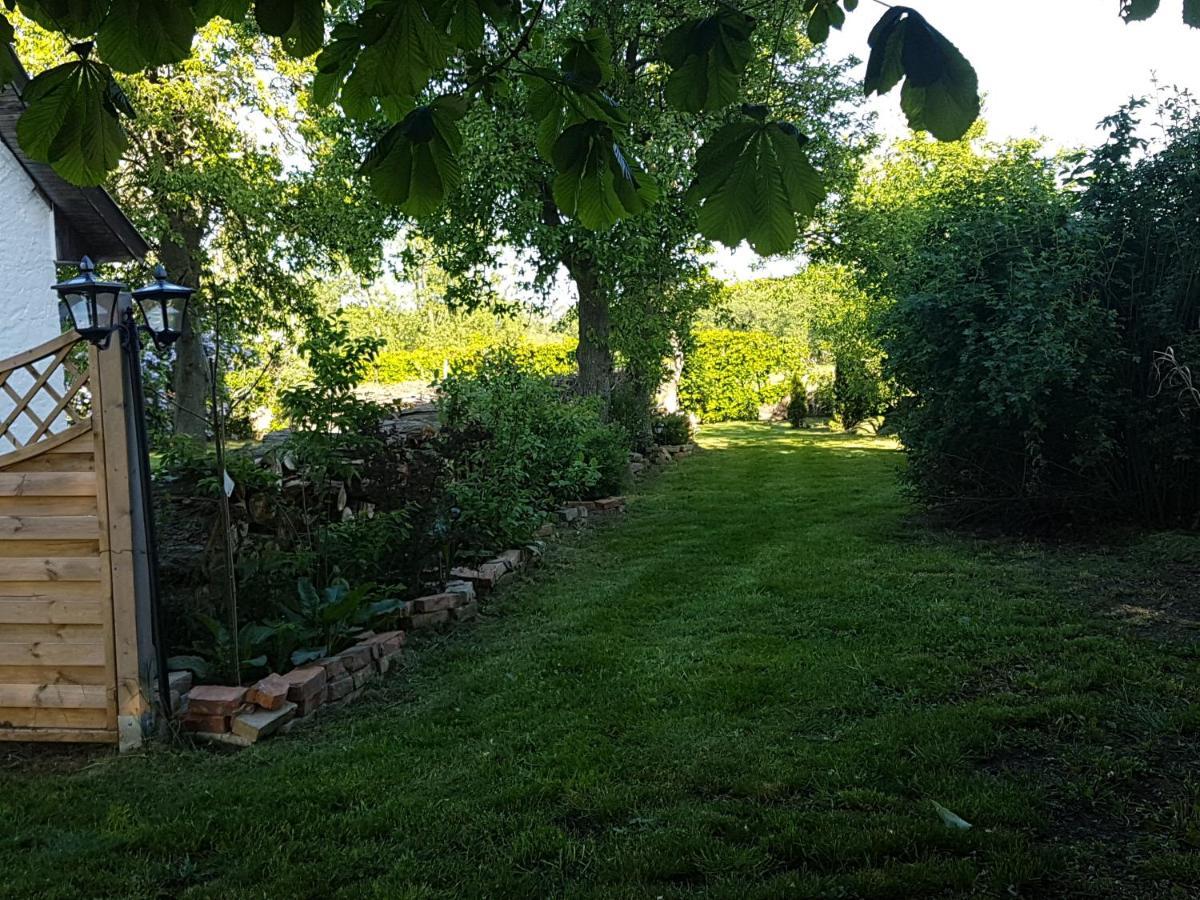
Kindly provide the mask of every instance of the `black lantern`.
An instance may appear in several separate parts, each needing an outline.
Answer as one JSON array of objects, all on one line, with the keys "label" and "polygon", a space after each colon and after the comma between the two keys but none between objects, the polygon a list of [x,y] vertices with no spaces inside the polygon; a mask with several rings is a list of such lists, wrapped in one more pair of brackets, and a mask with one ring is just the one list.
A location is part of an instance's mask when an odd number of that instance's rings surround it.
[{"label": "black lantern", "polygon": [[171,346],[180,336],[183,330],[188,303],[195,289],[168,281],[165,269],[160,263],[155,270],[155,281],[131,292],[141,311],[143,319],[156,344],[160,349]]},{"label": "black lantern", "polygon": [[98,347],[107,347],[112,334],[119,324],[117,317],[118,299],[121,292],[125,290],[125,285],[115,282],[100,281],[95,276],[95,267],[89,257],[84,256],[79,265],[79,274],[73,278],[52,286],[67,310],[73,326],[80,335]]}]

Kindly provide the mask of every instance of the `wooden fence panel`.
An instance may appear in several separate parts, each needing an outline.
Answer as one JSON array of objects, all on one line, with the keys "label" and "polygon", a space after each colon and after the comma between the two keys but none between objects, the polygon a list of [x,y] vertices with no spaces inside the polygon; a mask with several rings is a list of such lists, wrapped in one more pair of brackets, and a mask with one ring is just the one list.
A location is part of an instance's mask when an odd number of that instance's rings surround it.
[{"label": "wooden fence panel", "polygon": [[[123,397],[114,386],[121,373],[119,347],[98,354],[71,333],[0,363],[0,401],[7,397],[7,407],[0,407],[0,494],[0,740],[81,741],[119,742],[122,680],[118,673],[114,609],[133,603],[131,597],[114,604],[113,547],[128,551],[128,522],[114,521],[112,512],[129,508],[124,419],[118,448],[107,448],[101,408],[107,404],[123,417]],[[142,712],[140,691],[124,703],[136,716]],[[121,635],[122,645],[137,637]],[[88,365],[78,363],[86,350]],[[126,671],[124,693],[130,693]]]}]

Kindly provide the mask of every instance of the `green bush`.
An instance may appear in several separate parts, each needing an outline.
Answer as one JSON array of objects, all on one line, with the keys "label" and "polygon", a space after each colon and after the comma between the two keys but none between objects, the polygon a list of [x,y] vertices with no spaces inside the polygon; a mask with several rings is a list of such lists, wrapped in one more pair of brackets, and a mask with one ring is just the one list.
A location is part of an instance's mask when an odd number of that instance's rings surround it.
[{"label": "green bush", "polygon": [[527,540],[551,508],[566,500],[600,496],[619,490],[626,466],[626,437],[621,429],[603,422],[600,401],[567,397],[549,379],[530,373],[510,351],[496,351],[487,355],[473,371],[453,372],[441,382],[440,406],[443,425],[439,443],[451,469],[445,492],[456,512],[454,526],[462,542],[472,547],[485,547]]},{"label": "green bush", "polygon": [[790,391],[787,413],[787,419],[790,426],[794,429],[802,428],[809,413],[809,406],[808,389],[801,377],[793,375],[791,380]]},{"label": "green bush", "polygon": [[654,416],[652,427],[655,443],[660,446],[677,446],[689,444],[693,438],[690,418],[685,413],[659,413]]},{"label": "green bush", "polygon": [[[1112,318],[1086,284],[1101,262],[1096,224],[1076,215],[1077,198],[1059,184],[1055,163],[1030,142],[1004,146],[939,145],[913,140],[877,181],[862,186],[846,247],[866,265],[867,275],[896,297],[883,323],[887,370],[902,392],[892,419],[908,453],[907,475],[923,500],[960,518],[980,517],[994,523],[1031,524],[1064,515],[1090,515],[1100,509],[1114,449],[1115,374],[1121,367]],[[853,396],[853,366],[840,372],[836,406]],[[870,407],[852,404],[850,419]]]},{"label": "green bush", "polygon": [[800,365],[800,356],[788,342],[764,332],[709,329],[696,332],[693,350],[686,360],[679,388],[680,405],[706,422],[757,420],[760,406],[779,403],[788,394],[788,376]]},{"label": "green bush", "polygon": [[842,356],[837,360],[832,388],[833,394],[833,413],[844,430],[850,430],[870,418],[883,412],[886,405],[886,398],[878,362],[865,360],[855,356]]}]

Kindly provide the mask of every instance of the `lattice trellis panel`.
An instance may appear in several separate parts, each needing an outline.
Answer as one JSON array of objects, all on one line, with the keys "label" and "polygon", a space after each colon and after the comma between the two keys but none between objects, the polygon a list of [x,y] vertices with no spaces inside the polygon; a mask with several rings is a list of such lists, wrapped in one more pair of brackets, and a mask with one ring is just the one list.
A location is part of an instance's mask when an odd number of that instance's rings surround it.
[{"label": "lattice trellis panel", "polygon": [[85,344],[77,334],[70,332],[23,354],[0,362],[0,454],[16,451],[57,435],[74,425],[88,421],[91,415],[91,396]]}]

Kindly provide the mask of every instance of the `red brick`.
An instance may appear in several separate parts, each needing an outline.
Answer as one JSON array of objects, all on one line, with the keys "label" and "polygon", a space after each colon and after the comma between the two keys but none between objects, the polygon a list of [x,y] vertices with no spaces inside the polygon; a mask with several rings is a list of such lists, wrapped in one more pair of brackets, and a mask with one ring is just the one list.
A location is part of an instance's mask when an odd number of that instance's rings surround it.
[{"label": "red brick", "polygon": [[246,688],[214,685],[203,685],[192,688],[188,695],[188,710],[198,716],[228,716],[238,711],[244,700],[246,692]]},{"label": "red brick", "polygon": [[468,581],[451,581],[446,584],[444,592],[456,595],[458,604],[469,602],[475,599],[476,595],[475,589],[472,583]]},{"label": "red brick", "polygon": [[420,614],[434,612],[451,608],[455,603],[456,595],[451,593],[440,593],[417,598],[411,601],[413,613]]},{"label": "red brick", "polygon": [[280,676],[273,673],[260,680],[249,688],[246,693],[246,701],[254,704],[265,710],[278,710],[287,702],[287,698],[290,688],[290,684]]},{"label": "red brick", "polygon": [[230,730],[230,716],[194,715],[190,713],[181,718],[182,727],[185,731],[192,732],[225,733]]},{"label": "red brick", "polygon": [[450,573],[453,578],[470,582],[478,593],[483,594],[488,592],[494,586],[501,573],[493,569],[485,572],[482,567],[478,569],[460,567],[452,569]]},{"label": "red brick", "polygon": [[373,658],[378,659],[404,646],[406,640],[405,631],[391,631],[378,634],[368,640],[360,643],[371,648]]},{"label": "red brick", "polygon": [[318,666],[311,665],[295,669],[281,677],[289,683],[288,699],[302,705],[316,697],[322,696],[327,679],[325,670]]},{"label": "red brick", "polygon": [[394,667],[401,665],[403,660],[404,651],[398,649],[376,660],[376,667],[380,674],[384,674]]},{"label": "red brick", "polygon": [[330,702],[335,702],[345,698],[354,688],[353,678],[347,675],[329,683],[326,687],[326,699]]},{"label": "red brick", "polygon": [[343,676],[347,674],[343,660],[340,657],[334,656],[332,657],[326,657],[315,661],[314,665],[319,666],[325,670],[327,683]]},{"label": "red brick", "polygon": [[251,712],[244,712],[234,717],[231,722],[231,729],[233,733],[253,742],[273,734],[294,718],[297,711],[297,704],[285,701],[280,707],[274,710],[255,710]]},{"label": "red brick", "polygon": [[624,508],[625,504],[624,498],[620,497],[609,497],[596,501],[598,510],[607,512],[610,511],[618,511]]},{"label": "red brick", "polygon": [[351,674],[370,665],[372,660],[372,653],[369,647],[357,645],[344,650],[338,655],[342,660],[347,672]]}]

